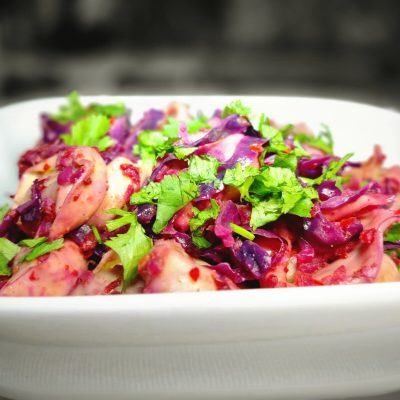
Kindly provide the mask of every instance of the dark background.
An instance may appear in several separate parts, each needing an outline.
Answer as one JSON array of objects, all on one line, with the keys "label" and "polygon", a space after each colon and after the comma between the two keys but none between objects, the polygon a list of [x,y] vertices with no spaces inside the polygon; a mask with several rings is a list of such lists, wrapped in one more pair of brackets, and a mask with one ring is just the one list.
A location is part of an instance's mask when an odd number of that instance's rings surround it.
[{"label": "dark background", "polygon": [[315,95],[353,99],[400,108],[400,0],[228,0],[202,1],[56,0],[0,0],[0,104],[42,96],[64,95],[74,88],[85,94],[169,94],[184,93],[201,94],[218,93]]}]

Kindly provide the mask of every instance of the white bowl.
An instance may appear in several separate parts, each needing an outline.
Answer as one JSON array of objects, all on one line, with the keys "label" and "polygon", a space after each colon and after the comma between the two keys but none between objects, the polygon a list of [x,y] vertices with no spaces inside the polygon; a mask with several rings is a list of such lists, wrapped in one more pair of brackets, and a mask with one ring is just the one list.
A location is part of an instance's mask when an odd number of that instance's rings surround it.
[{"label": "white bowl", "polygon": [[[379,394],[400,389],[400,283],[221,292],[62,298],[0,298],[0,395],[19,399],[40,400],[164,398],[177,399],[199,398],[218,399],[279,399],[283,398],[318,399]],[[312,128],[318,128],[320,122],[328,123],[334,133],[339,154],[352,151],[356,153],[355,159],[368,157],[375,143],[381,143],[391,163],[397,163],[400,146],[400,114],[371,106],[341,101],[308,98],[238,96],[257,113],[263,111],[280,122],[307,121]],[[16,182],[16,159],[20,153],[34,143],[38,136],[38,113],[44,110],[56,110],[62,99],[43,99],[13,105],[0,110],[1,191],[14,191]],[[190,103],[194,110],[201,109],[208,112],[229,102],[233,97],[117,97],[133,109],[133,120],[149,107],[163,107],[172,99]],[[118,98],[94,97],[83,100],[114,101]]]}]

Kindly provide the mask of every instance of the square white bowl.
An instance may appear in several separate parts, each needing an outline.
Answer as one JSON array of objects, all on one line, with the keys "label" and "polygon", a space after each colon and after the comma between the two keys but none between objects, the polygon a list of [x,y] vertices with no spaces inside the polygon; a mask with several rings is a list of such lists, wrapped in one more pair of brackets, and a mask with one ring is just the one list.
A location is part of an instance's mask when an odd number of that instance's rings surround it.
[{"label": "square white bowl", "polygon": [[[0,395],[21,399],[37,400],[74,399],[186,399],[190,398],[227,399],[278,399],[282,398],[315,399],[379,394],[400,389],[400,283],[280,289],[265,289],[223,292],[57,298],[0,298]],[[313,98],[226,96],[191,96],[109,97],[85,97],[84,101],[124,101],[132,111],[132,120],[137,119],[148,108],[162,107],[172,100],[183,101],[191,105],[193,111],[202,110],[208,113],[239,97],[257,113],[264,112],[281,123],[305,121],[312,129],[318,129],[320,122],[327,123],[333,131],[338,155],[354,151],[354,160],[368,157],[375,143],[381,144],[388,157],[389,164],[398,162],[400,146],[400,113],[351,102]],[[63,99],[41,99],[9,106],[0,110],[1,192],[13,191],[17,182],[16,159],[39,138],[38,116],[41,111],[55,111]]]}]

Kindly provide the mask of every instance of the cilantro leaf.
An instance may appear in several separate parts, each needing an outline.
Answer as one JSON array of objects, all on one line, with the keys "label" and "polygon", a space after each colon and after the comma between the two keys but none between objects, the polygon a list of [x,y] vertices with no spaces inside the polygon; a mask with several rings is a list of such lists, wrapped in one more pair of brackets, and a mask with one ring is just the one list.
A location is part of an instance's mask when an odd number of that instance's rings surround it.
[{"label": "cilantro leaf", "polygon": [[278,219],[282,214],[282,200],[276,197],[273,197],[266,201],[262,201],[255,205],[252,209],[250,223],[250,227],[257,228],[266,224],[274,221]]},{"label": "cilantro leaf", "polygon": [[107,117],[100,115],[92,115],[74,124],[70,134],[63,134],[61,137],[65,144],[75,146],[89,146],[98,147],[100,151],[104,151],[115,143],[107,134],[110,127],[110,123]]},{"label": "cilantro leaf", "polygon": [[173,152],[178,159],[184,159],[186,158],[195,151],[198,149],[195,147],[184,147],[174,146],[173,148]]},{"label": "cilantro leaf", "polygon": [[0,241],[0,276],[11,276],[12,272],[9,266],[9,262],[16,256],[19,251],[20,247],[9,240],[1,236]]},{"label": "cilantro leaf", "polygon": [[154,203],[159,197],[161,192],[161,188],[160,183],[150,182],[149,184],[145,186],[138,192],[133,193],[130,199],[130,203],[133,204],[138,205],[143,204]]},{"label": "cilantro leaf", "polygon": [[212,182],[217,179],[216,175],[218,169],[221,164],[216,158],[209,156],[194,156],[189,159],[189,163],[188,174],[191,180],[197,183],[201,183]]},{"label": "cilantro leaf", "polygon": [[199,117],[191,120],[186,123],[188,133],[191,134],[198,132],[200,129],[211,128],[211,126],[208,122],[208,118],[205,116],[201,116]]},{"label": "cilantro leaf", "polygon": [[221,116],[224,118],[231,115],[237,115],[249,118],[250,120],[251,114],[251,109],[248,107],[244,106],[240,100],[237,100],[232,102],[224,108],[224,109]]},{"label": "cilantro leaf", "polygon": [[307,134],[303,133],[298,133],[295,135],[295,139],[300,142],[321,150],[328,154],[333,154],[333,145],[334,145],[333,141],[332,134],[328,126],[322,123],[322,129],[317,136]]},{"label": "cilantro leaf", "polygon": [[242,227],[236,224],[232,223],[230,223],[230,228],[231,226],[232,231],[241,236],[249,240],[253,240],[255,239],[255,235]]},{"label": "cilantro leaf", "polygon": [[11,261],[19,251],[19,246],[7,239],[8,238],[1,237],[0,240],[0,253],[9,261]]},{"label": "cilantro leaf", "polygon": [[259,125],[258,126],[258,130],[263,138],[270,139],[271,139],[280,133],[283,134],[280,130],[276,128],[271,126],[268,117],[267,118],[263,112],[260,117]]},{"label": "cilantro leaf", "polygon": [[[124,216],[120,219],[125,218],[124,222],[120,222],[120,226],[126,225],[125,221],[129,220],[130,227],[126,233],[117,235],[106,241],[105,244],[113,250],[120,258],[123,268],[123,276],[124,280],[123,285],[123,289],[126,289],[130,282],[136,277],[137,273],[138,265],[142,258],[149,253],[153,245],[152,240],[147,236],[146,236],[143,228],[137,220],[136,214],[123,211]],[[109,225],[106,226],[109,230]],[[130,214],[129,218],[127,214]]]},{"label": "cilantro leaf", "polygon": [[142,161],[147,165],[151,167],[155,165],[157,158],[164,156],[165,154],[173,149],[172,144],[179,139],[179,121],[173,118],[169,118],[167,122],[161,130],[155,131],[143,130],[138,136],[138,144],[134,146],[134,154],[139,155]]},{"label": "cilantro leaf", "polygon": [[211,247],[212,245],[209,241],[202,236],[200,231],[196,231],[192,233],[192,243],[197,247],[202,249],[206,249]]},{"label": "cilantro leaf", "polygon": [[239,161],[234,168],[226,170],[223,180],[224,185],[239,187],[242,186],[249,177],[256,177],[259,173],[259,169],[253,166],[246,166],[245,169]]},{"label": "cilantro leaf", "polygon": [[153,226],[153,232],[158,233],[162,231],[174,214],[190,202],[194,198],[198,195],[198,189],[196,184],[190,179],[188,179],[184,176],[167,175],[159,184],[160,190],[158,197],[156,219]]},{"label": "cilantro leaf", "polygon": [[19,242],[18,244],[21,246],[23,246],[33,248],[47,241],[48,238],[46,237],[40,237],[38,238],[28,239],[24,239]]},{"label": "cilantro leaf", "polygon": [[124,103],[117,103],[113,104],[108,104],[104,105],[100,104],[93,104],[89,106],[88,111],[92,112],[96,114],[100,114],[109,117],[118,117],[124,115],[127,111],[126,107]]},{"label": "cilantro leaf", "polygon": [[325,181],[330,180],[334,180],[338,183],[336,185],[339,187],[342,181],[342,177],[337,175],[343,167],[348,160],[353,156],[353,153],[348,153],[343,157],[339,160],[332,160],[320,177],[314,179],[306,178],[300,178],[310,186],[318,185]]},{"label": "cilantro leaf", "polygon": [[67,105],[62,105],[59,109],[59,113],[52,115],[53,119],[60,123],[66,123],[71,121],[75,122],[84,117],[88,116],[92,114],[100,114],[109,117],[117,117],[122,115],[126,113],[126,108],[123,103],[109,104],[107,105],[93,104],[86,107],[82,106],[79,95],[75,90],[68,95],[67,99],[68,103]]},{"label": "cilantro leaf", "polygon": [[390,242],[396,242],[400,241],[400,223],[396,223],[392,225],[389,230],[386,231],[384,240]]},{"label": "cilantro leaf", "polygon": [[190,220],[189,224],[191,232],[197,231],[200,227],[204,225],[204,223],[211,219],[216,219],[218,216],[220,209],[218,203],[213,199],[211,199],[211,207],[207,209],[201,211],[195,207],[192,208],[193,214],[194,212],[194,217]]},{"label": "cilantro leaf", "polygon": [[0,207],[0,223],[1,223],[6,215],[10,209],[11,208],[7,205],[4,205]]},{"label": "cilantro leaf", "polygon": [[294,152],[292,152],[287,154],[277,155],[276,156],[274,160],[274,166],[276,167],[287,168],[292,171],[296,171],[298,163],[298,158]]},{"label": "cilantro leaf", "polygon": [[44,242],[40,243],[37,245],[28,253],[20,260],[20,263],[27,261],[32,261],[39,257],[43,255],[59,249],[63,247],[64,243],[64,239],[59,239],[52,242]]}]

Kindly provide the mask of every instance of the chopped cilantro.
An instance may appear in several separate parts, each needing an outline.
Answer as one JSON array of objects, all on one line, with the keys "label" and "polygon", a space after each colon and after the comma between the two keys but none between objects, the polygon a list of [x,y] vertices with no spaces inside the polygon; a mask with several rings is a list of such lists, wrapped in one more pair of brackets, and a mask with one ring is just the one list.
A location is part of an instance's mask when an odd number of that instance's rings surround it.
[{"label": "chopped cilantro", "polygon": [[310,186],[318,185],[325,181],[330,180],[335,180],[338,187],[340,187],[342,183],[342,177],[337,175],[343,167],[348,160],[353,156],[353,153],[348,153],[343,157],[339,160],[332,160],[329,165],[325,170],[320,177],[314,179],[306,178],[300,178]]},{"label": "chopped cilantro", "polygon": [[258,129],[262,137],[267,139],[271,139],[277,135],[282,133],[280,130],[270,125],[270,121],[269,121],[268,117],[265,116],[265,114],[261,114],[260,120],[259,122]]},{"label": "chopped cilantro", "polygon": [[191,120],[186,123],[188,133],[191,134],[198,132],[200,129],[211,128],[211,126],[208,122],[208,118],[205,116],[201,116],[199,117]]},{"label": "chopped cilantro", "polygon": [[7,205],[4,205],[0,207],[0,222],[2,222],[4,218],[10,209],[11,208]]},{"label": "chopped cilantro", "polygon": [[66,123],[71,121],[75,122],[84,117],[88,116],[92,114],[99,114],[103,115],[107,117],[117,117],[122,115],[126,113],[126,108],[123,103],[109,104],[107,105],[93,104],[86,107],[82,106],[79,95],[75,90],[68,95],[67,99],[68,103],[67,105],[62,105],[59,109],[59,113],[52,115],[52,118],[61,123]]},{"label": "chopped cilantro", "polygon": [[250,232],[247,230],[236,224],[232,223],[230,223],[230,228],[231,226],[232,231],[241,236],[249,240],[254,240],[255,236],[252,232]]},{"label": "chopped cilantro", "polygon": [[41,237],[37,238],[29,239],[24,239],[19,242],[18,244],[21,246],[33,248],[47,241],[48,238],[46,237]]},{"label": "chopped cilantro", "polygon": [[130,224],[130,226],[127,232],[122,234],[119,234],[106,241],[105,244],[113,250],[120,258],[123,268],[123,275],[124,279],[123,284],[124,291],[131,281],[136,277],[137,273],[138,265],[142,258],[149,253],[153,245],[152,240],[147,236],[146,236],[143,228],[137,220],[137,217],[135,213],[130,213],[123,210],[113,209],[109,211],[121,216],[121,218],[107,223],[107,229],[112,231],[122,226]]},{"label": "chopped cilantro", "polygon": [[390,242],[396,242],[400,241],[400,223],[396,223],[392,225],[389,230],[386,231],[384,240]]},{"label": "chopped cilantro", "polygon": [[110,123],[107,117],[100,115],[91,115],[86,118],[74,124],[70,133],[61,135],[61,138],[65,144],[75,146],[89,146],[98,147],[100,151],[104,151],[115,143],[107,134],[110,127]]},{"label": "chopped cilantro", "polygon": [[173,118],[169,118],[167,122],[161,130],[157,131],[152,131],[146,130],[141,132],[138,136],[138,144],[133,147],[134,154],[139,155],[142,161],[143,162],[151,167],[155,165],[157,158],[162,157],[168,152],[173,149],[172,144],[178,140],[179,136],[179,121]]},{"label": "chopped cilantro", "polygon": [[9,240],[5,238],[1,237],[0,240],[0,276],[11,276],[12,272],[8,264],[16,255],[19,251],[20,247]]},{"label": "chopped cilantro", "polygon": [[295,135],[295,139],[302,143],[306,144],[310,146],[321,150],[328,154],[333,154],[333,143],[332,134],[328,126],[322,123],[322,129],[317,136],[307,134],[303,133],[298,133]]},{"label": "chopped cilantro", "polygon": [[91,225],[91,228],[95,237],[96,241],[100,244],[103,244],[103,241],[97,227],[95,225]]},{"label": "chopped cilantro", "polygon": [[227,106],[224,109],[221,116],[224,118],[231,115],[237,115],[241,116],[246,117],[250,120],[251,114],[251,109],[248,107],[244,106],[240,100],[237,100],[232,102]]},{"label": "chopped cilantro", "polygon": [[197,247],[203,249],[210,248],[212,245],[208,240],[203,237],[199,231],[196,231],[192,233],[192,243]]},{"label": "chopped cilantro", "polygon": [[189,222],[190,230],[193,232],[197,231],[200,227],[204,225],[204,223],[211,219],[216,219],[218,216],[220,209],[218,203],[213,199],[211,199],[211,207],[207,209],[200,211],[198,208],[194,207],[192,209],[194,216]]},{"label": "chopped cilantro", "polygon": [[198,149],[195,147],[184,147],[174,146],[173,148],[173,152],[178,159],[184,159],[186,158],[195,151]]},{"label": "chopped cilantro", "polygon": [[209,156],[194,156],[189,159],[189,163],[188,174],[191,180],[195,181],[197,183],[215,182],[217,178],[216,176],[218,168],[221,164],[216,158]]},{"label": "chopped cilantro", "polygon": [[[64,239],[59,239],[52,242],[48,242],[38,241],[38,244],[35,245],[30,252],[25,255],[20,261],[21,263],[27,261],[32,261],[43,255],[59,249],[63,247],[64,243]],[[44,238],[39,238],[42,239]]]},{"label": "chopped cilantro", "polygon": [[156,219],[153,226],[153,232],[158,233],[162,231],[174,214],[185,206],[194,198],[199,195],[197,185],[193,181],[182,176],[168,175],[159,183],[160,187],[160,192],[158,198]]}]

